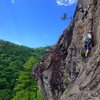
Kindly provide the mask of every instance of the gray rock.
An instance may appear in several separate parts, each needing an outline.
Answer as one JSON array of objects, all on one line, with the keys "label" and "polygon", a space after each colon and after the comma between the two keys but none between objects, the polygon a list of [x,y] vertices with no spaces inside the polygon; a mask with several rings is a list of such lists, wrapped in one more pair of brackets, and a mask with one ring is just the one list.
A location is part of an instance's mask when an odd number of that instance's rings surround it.
[{"label": "gray rock", "polygon": [[[35,76],[38,80],[39,86],[43,94],[44,98],[44,100],[100,100],[100,0],[79,0],[78,3],[75,13],[74,17],[68,28],[64,30],[62,34],[54,48],[48,52],[48,53],[40,63],[36,65],[35,69],[33,69],[33,76]],[[80,55],[80,48],[84,45],[82,39],[84,37],[88,30],[90,30],[90,28],[93,32],[93,46],[88,57],[84,60],[83,61]],[[66,81],[67,79],[67,83]],[[67,94],[66,92],[67,90]]]}]

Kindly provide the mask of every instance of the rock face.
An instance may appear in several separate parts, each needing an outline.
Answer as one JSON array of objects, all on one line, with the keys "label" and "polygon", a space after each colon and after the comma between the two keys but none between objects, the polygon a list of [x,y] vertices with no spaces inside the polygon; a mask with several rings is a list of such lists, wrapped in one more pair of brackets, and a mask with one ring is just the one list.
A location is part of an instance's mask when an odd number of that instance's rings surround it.
[{"label": "rock face", "polygon": [[[77,4],[76,12],[72,21],[68,28],[63,31],[63,34],[62,34],[54,48],[49,51],[45,56],[41,62],[37,65],[35,69],[33,69],[33,75],[37,78],[39,86],[43,94],[44,98],[44,100],[100,100],[100,38],[100,0],[79,0]],[[83,45],[84,45],[82,40],[88,30],[92,30],[93,32],[93,45],[88,57],[84,60],[82,60],[82,58],[80,54],[80,51]]]}]

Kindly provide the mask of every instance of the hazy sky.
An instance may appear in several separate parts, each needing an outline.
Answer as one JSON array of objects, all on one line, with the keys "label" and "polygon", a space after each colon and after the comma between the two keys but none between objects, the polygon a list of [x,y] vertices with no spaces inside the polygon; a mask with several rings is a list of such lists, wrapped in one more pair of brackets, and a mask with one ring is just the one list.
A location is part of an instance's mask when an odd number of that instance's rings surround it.
[{"label": "hazy sky", "polygon": [[31,47],[40,47],[48,45],[52,45],[55,44],[62,33],[62,32],[68,25],[70,21],[70,19],[68,20],[62,21],[60,17],[64,15],[62,14],[67,12],[68,16],[73,16],[73,14],[75,10],[76,4],[76,0],[0,0],[0,39],[6,40],[9,41]]}]

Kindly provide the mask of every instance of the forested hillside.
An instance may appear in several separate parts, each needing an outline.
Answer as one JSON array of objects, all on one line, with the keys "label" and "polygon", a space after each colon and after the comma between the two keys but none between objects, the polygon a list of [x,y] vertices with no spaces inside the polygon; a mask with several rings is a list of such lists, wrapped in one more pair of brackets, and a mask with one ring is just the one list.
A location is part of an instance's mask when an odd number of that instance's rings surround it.
[{"label": "forested hillside", "polygon": [[32,66],[37,63],[50,48],[51,47],[39,48],[34,49],[23,46],[20,46],[16,44],[11,43],[6,41],[0,40],[0,100],[42,100],[42,97],[40,91],[38,90],[37,83],[34,79],[33,81],[31,74]]}]

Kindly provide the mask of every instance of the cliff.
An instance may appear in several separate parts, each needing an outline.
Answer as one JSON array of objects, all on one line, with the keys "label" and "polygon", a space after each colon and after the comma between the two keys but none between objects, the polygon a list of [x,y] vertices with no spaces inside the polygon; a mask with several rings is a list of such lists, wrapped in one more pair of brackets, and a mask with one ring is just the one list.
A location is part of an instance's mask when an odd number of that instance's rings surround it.
[{"label": "cliff", "polygon": [[[45,56],[42,61],[38,64],[37,64],[35,69],[33,69],[33,76],[35,76],[37,78],[39,86],[40,87],[44,97],[44,100],[100,100],[100,38],[100,0],[79,0],[77,4],[77,7],[75,12],[74,17],[68,28],[64,30],[56,45],[55,44],[54,48],[49,51]],[[89,54],[88,59],[87,57],[84,61],[82,58],[80,54],[80,51],[83,45],[84,45],[83,41],[82,41],[84,37],[88,30],[92,30],[93,34],[93,43],[92,48]]]}]

